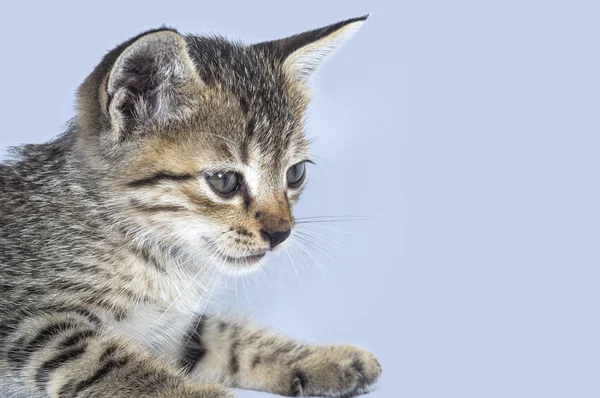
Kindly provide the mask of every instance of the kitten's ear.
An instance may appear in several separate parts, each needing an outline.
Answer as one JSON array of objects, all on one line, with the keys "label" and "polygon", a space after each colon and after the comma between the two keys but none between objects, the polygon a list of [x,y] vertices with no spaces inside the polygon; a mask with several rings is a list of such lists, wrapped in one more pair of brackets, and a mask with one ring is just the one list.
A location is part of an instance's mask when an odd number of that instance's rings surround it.
[{"label": "kitten's ear", "polygon": [[163,29],[143,34],[133,39],[116,59],[107,76],[103,89],[105,107],[115,139],[122,140],[136,130],[139,126],[151,123],[160,123],[185,116],[193,108],[192,98],[189,94],[192,90],[200,88],[202,84],[187,50],[186,41],[175,30]]},{"label": "kitten's ear", "polygon": [[302,83],[306,84],[309,78],[327,56],[339,45],[353,34],[366,20],[370,15],[349,19],[317,29],[305,32],[289,37],[273,41],[265,42],[256,44],[255,46],[275,55],[277,61],[281,62],[285,72],[291,77]]}]

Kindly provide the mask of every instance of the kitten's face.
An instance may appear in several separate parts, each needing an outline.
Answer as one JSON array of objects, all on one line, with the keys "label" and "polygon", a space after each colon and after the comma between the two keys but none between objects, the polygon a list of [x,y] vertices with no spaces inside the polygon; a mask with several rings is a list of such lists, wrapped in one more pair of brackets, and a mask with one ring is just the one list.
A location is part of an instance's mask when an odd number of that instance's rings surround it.
[{"label": "kitten's face", "polygon": [[160,134],[151,134],[129,159],[119,180],[123,189],[119,195],[129,200],[123,204],[143,227],[164,242],[178,247],[204,261],[208,259],[236,269],[250,269],[269,251],[281,248],[293,229],[292,207],[297,201],[306,181],[306,164],[309,159],[308,146],[302,130],[303,109],[296,109],[289,103],[285,123],[244,109],[235,98],[215,90],[214,94],[202,100],[199,110],[177,127]]},{"label": "kitten's face", "polygon": [[99,155],[93,157],[103,166],[109,203],[135,223],[138,241],[184,253],[195,260],[193,264],[216,263],[232,270],[252,269],[270,251],[280,248],[290,235],[294,225],[292,210],[306,182],[306,164],[310,162],[307,141],[303,132],[304,115],[308,102],[307,79],[320,61],[345,36],[357,28],[367,17],[361,17],[284,39],[247,46],[220,39],[181,35],[171,29],[145,33],[125,43],[109,53],[80,89],[78,121],[85,131],[96,131],[97,135],[87,135],[85,145],[97,148]]}]

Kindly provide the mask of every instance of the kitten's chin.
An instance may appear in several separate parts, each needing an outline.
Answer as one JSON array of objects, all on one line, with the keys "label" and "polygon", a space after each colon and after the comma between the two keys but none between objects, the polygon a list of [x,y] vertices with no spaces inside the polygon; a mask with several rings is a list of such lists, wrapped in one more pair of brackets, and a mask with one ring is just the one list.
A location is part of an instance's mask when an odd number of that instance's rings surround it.
[{"label": "kitten's chin", "polygon": [[237,257],[233,256],[221,256],[225,263],[233,265],[237,267],[241,267],[258,265],[260,260],[264,258],[266,254],[266,251],[260,253]]},{"label": "kitten's chin", "polygon": [[267,252],[269,251],[265,250],[245,254],[227,255],[219,253],[212,253],[208,261],[212,267],[216,267],[218,271],[223,272],[229,275],[235,276],[235,275],[252,273],[265,264]]},{"label": "kitten's chin", "polygon": [[222,271],[226,274],[234,276],[243,275],[253,273],[261,267],[264,267],[266,260],[266,252],[265,254],[251,258],[236,258],[228,260],[224,260],[218,265]]}]

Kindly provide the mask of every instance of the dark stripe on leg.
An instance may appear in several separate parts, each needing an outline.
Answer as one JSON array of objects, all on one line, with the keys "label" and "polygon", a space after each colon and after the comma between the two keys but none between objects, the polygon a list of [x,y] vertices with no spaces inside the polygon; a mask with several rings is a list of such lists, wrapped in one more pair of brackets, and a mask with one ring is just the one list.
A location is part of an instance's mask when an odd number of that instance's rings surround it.
[{"label": "dark stripe on leg", "polygon": [[116,352],[119,347],[117,344],[111,344],[106,348],[99,358],[99,362],[101,363],[108,359],[109,358]]},{"label": "dark stripe on leg", "polygon": [[40,349],[48,342],[65,331],[75,328],[77,326],[72,322],[61,322],[52,324],[42,329],[25,345],[26,338],[21,338],[16,341],[14,347],[7,352],[7,356],[10,363],[14,365],[22,365],[33,352]]},{"label": "dark stripe on leg", "polygon": [[96,332],[92,330],[85,330],[76,332],[61,342],[58,347],[60,349],[70,348],[77,345],[91,337],[96,335]]},{"label": "dark stripe on leg", "polygon": [[183,348],[183,353],[180,365],[186,373],[190,373],[196,365],[206,354],[207,350],[202,341],[202,337],[206,325],[207,317],[203,315],[197,322],[197,327],[186,336],[186,342]]},{"label": "dark stripe on leg", "polygon": [[100,325],[101,321],[99,317],[94,314],[86,308],[80,306],[60,305],[53,305],[46,308],[46,313],[59,314],[76,314],[80,316],[85,317],[87,321],[96,325]]},{"label": "dark stripe on leg", "polygon": [[260,355],[255,355],[255,356],[252,361],[251,365],[251,369],[253,369],[261,363],[262,359]]},{"label": "dark stripe on leg", "polygon": [[57,336],[66,331],[72,329],[76,327],[75,323],[71,322],[61,322],[48,326],[39,331],[39,332],[24,348],[24,350],[29,351],[33,351],[40,348],[45,344]]},{"label": "dark stripe on leg", "polygon": [[235,375],[239,371],[238,350],[239,343],[238,338],[238,330],[239,326],[237,325],[232,329],[231,339],[232,341],[230,351],[230,359],[229,368],[231,375]]},{"label": "dark stripe on leg", "polygon": [[125,359],[120,360],[110,360],[105,363],[91,376],[87,379],[80,382],[76,385],[72,393],[73,396],[77,396],[79,393],[105,378],[110,372],[125,365],[128,361]]},{"label": "dark stripe on leg", "polygon": [[79,314],[85,317],[94,324],[99,325],[101,324],[101,320],[95,315],[88,310],[84,308],[80,308],[79,307],[71,309],[71,311]]},{"label": "dark stripe on leg", "polygon": [[72,389],[75,383],[73,380],[69,380],[62,386],[58,392],[58,398],[65,398],[73,396],[69,393]]},{"label": "dark stripe on leg", "polygon": [[57,356],[45,362],[41,365],[37,371],[35,376],[36,382],[40,387],[45,388],[45,384],[49,381],[49,373],[71,361],[76,359],[85,353],[87,347],[83,346],[69,349],[63,352]]}]

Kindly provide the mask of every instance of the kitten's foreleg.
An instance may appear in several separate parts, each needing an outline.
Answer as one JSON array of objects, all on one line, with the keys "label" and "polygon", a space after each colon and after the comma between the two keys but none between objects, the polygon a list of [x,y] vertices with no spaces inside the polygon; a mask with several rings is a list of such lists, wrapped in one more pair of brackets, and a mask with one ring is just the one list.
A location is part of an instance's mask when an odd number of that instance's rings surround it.
[{"label": "kitten's foreleg", "polygon": [[182,364],[195,380],[220,380],[228,382],[237,387],[264,391],[287,396],[311,396],[348,397],[366,392],[374,384],[381,374],[381,368],[377,360],[371,353],[356,347],[343,345],[333,346],[322,346],[301,344],[245,323],[205,316],[199,320],[196,330],[187,341]]}]

